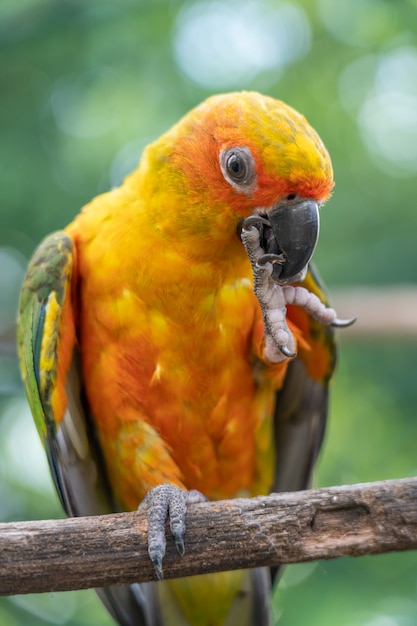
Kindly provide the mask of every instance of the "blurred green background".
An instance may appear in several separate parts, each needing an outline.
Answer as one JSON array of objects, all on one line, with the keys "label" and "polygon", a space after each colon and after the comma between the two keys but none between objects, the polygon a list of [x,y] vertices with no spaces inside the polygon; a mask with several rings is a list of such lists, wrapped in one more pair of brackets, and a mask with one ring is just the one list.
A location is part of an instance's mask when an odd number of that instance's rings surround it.
[{"label": "blurred green background", "polygon": [[[246,88],[258,90],[284,100],[303,112],[322,137],[332,155],[337,183],[333,198],[322,211],[322,230],[316,258],[328,287],[415,284],[417,263],[417,1],[363,0],[243,0],[182,2],[174,0],[48,0],[0,0],[0,496],[0,520],[54,518],[62,515],[22,391],[15,354],[15,311],[25,265],[36,244],[48,233],[67,224],[83,204],[98,193],[118,184],[126,173],[134,167],[144,145],[164,131],[184,113],[213,92]],[[342,339],[338,373],[334,383],[329,428],[316,475],[315,485],[331,485],[416,475],[417,420],[415,416],[417,355],[416,338],[385,337],[353,339],[347,332]],[[277,623],[286,626],[409,626],[417,624],[417,554],[409,553],[289,566],[273,599]],[[0,625],[17,626],[52,624],[110,626],[111,622],[92,591],[0,598]],[[393,316],[402,303],[393,298],[387,313]]]}]

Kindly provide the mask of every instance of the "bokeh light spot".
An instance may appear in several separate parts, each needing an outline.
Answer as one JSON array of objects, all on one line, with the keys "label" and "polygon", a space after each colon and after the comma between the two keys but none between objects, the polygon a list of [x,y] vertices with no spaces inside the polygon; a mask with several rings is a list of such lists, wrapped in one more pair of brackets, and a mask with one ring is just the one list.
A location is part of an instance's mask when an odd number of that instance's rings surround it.
[{"label": "bokeh light spot", "polygon": [[282,69],[307,53],[310,46],[310,27],[305,12],[295,4],[283,3],[275,7],[269,7],[251,0],[239,2],[233,1],[226,4],[218,2],[198,2],[186,7],[179,13],[174,30],[173,40],[174,54],[177,64],[186,76],[198,84],[211,89],[237,88],[247,86],[248,82],[264,72],[275,71],[275,79]]},{"label": "bokeh light spot", "polygon": [[374,78],[377,66],[377,57],[374,55],[366,55],[350,63],[341,73],[339,79],[339,94],[342,105],[346,111],[356,117],[358,111],[366,99],[370,96],[373,89]]},{"label": "bokeh light spot", "polygon": [[0,425],[0,434],[3,444],[0,462],[1,475],[15,484],[20,484],[39,492],[52,492],[52,483],[45,454],[39,438],[37,434],[27,401],[22,397],[11,398],[3,410]]},{"label": "bokeh light spot", "polygon": [[412,47],[406,47],[380,57],[377,67],[372,95],[366,99],[360,109],[358,116],[358,121],[364,143],[380,167],[392,175],[401,176],[414,175],[417,170],[417,85],[415,79],[417,75],[417,49]]},{"label": "bokeh light spot", "polygon": [[385,615],[379,615],[364,623],[364,626],[400,626],[400,622],[393,618],[393,617]]}]

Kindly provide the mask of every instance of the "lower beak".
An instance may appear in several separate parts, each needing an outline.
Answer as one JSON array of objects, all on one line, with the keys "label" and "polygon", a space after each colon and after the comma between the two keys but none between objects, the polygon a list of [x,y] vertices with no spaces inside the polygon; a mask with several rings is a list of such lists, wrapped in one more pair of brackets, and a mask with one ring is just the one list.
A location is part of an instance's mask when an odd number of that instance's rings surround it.
[{"label": "lower beak", "polygon": [[279,253],[283,255],[283,263],[274,265],[274,279],[279,283],[286,284],[302,279],[302,275],[314,252],[318,238],[319,230],[319,218],[318,203],[311,200],[303,200],[298,203],[289,205],[275,205],[268,213],[268,218]]}]

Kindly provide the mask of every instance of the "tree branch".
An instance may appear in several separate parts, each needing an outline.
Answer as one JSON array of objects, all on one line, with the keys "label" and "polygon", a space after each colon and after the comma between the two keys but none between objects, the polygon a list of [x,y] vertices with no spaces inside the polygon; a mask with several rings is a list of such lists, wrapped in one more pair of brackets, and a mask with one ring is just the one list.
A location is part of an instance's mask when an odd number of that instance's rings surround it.
[{"label": "tree branch", "polygon": [[[186,554],[181,558],[176,552],[167,526],[168,545],[164,566],[165,577],[170,578],[232,569],[334,558],[346,555],[355,556],[413,549],[417,549],[417,479],[404,479],[321,489],[302,492],[191,505],[187,513]],[[118,584],[155,580],[155,575],[147,554],[146,539],[147,513],[124,513],[104,516],[43,521],[7,523],[0,524],[0,594],[5,595],[69,590]]]},{"label": "tree branch", "polygon": [[357,317],[357,322],[350,327],[343,330],[343,336],[347,333],[350,338],[356,337],[367,340],[382,336],[387,337],[417,337],[417,290],[414,286],[400,285],[388,287],[368,286],[344,288],[332,288],[329,292],[331,303],[341,318]]}]

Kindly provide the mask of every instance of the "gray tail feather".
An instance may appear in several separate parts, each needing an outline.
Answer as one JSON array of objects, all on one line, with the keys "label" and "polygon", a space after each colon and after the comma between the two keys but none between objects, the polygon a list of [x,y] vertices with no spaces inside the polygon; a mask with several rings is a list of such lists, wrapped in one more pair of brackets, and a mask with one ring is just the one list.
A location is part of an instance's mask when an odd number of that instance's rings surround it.
[{"label": "gray tail feather", "polygon": [[162,624],[156,596],[155,583],[144,583],[142,584],[124,585],[95,589],[100,599],[106,608],[115,620],[120,626],[162,626]]},{"label": "gray tail feather", "polygon": [[252,616],[253,624],[255,626],[271,626],[272,620],[270,605],[271,593],[271,576],[270,569],[266,567],[250,570],[250,574],[253,594]]}]

